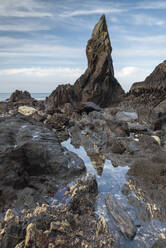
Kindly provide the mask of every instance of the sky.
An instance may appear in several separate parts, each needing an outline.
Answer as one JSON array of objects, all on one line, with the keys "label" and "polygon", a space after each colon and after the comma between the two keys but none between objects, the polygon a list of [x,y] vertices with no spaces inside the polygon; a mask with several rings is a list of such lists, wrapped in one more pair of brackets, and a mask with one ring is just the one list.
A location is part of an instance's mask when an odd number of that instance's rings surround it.
[{"label": "sky", "polygon": [[87,61],[85,51],[87,42],[90,38],[94,26],[99,20],[101,15],[105,14],[113,50],[112,54],[115,76],[126,92],[130,89],[132,83],[142,81],[150,74],[157,65],[166,59],[166,1],[148,0],[118,0],[114,1],[106,0],[6,0],[0,0],[0,93],[11,92],[17,89],[22,90],[27,90],[31,92],[42,93],[52,92],[56,88],[58,84],[73,83],[84,72],[87,67]]}]

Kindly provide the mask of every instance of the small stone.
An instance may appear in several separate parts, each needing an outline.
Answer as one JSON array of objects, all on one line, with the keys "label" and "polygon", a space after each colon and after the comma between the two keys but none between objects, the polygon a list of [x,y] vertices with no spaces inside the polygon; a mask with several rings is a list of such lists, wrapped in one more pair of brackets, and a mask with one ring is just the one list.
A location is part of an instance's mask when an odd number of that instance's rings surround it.
[{"label": "small stone", "polygon": [[21,106],[18,108],[18,112],[22,114],[27,116],[31,115],[37,111],[36,109],[31,107],[25,106]]}]

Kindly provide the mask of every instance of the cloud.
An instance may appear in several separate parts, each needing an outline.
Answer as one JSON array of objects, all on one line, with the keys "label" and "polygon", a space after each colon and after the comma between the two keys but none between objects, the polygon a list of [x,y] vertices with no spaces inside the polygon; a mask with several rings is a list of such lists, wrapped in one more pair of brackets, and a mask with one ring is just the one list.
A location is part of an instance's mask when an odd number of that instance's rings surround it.
[{"label": "cloud", "polygon": [[164,60],[166,56],[166,50],[162,49],[163,48],[159,49],[156,49],[152,47],[148,48],[142,48],[142,49],[138,47],[134,47],[136,48],[127,49],[123,49],[121,48],[115,51],[114,52],[114,56],[120,58],[118,57],[123,58],[121,57],[130,58],[128,57],[132,58],[136,58],[134,59],[137,60],[137,58],[142,57],[149,58],[154,57],[158,58],[159,57]]},{"label": "cloud", "polygon": [[160,10],[166,9],[166,2],[164,1],[144,1],[140,2],[139,4],[137,4],[136,8],[139,9],[153,9],[155,10],[160,9],[158,10],[162,9]]},{"label": "cloud", "polygon": [[48,68],[36,67],[33,67],[29,68],[19,68],[5,69],[1,69],[0,72],[1,82],[3,82],[3,84],[1,84],[1,92],[11,92],[17,90],[15,89],[23,90],[27,90],[31,92],[50,92],[54,90],[59,84],[74,83],[77,78],[83,73],[83,70],[79,69],[80,68],[62,67]]},{"label": "cloud", "polygon": [[122,86],[125,91],[129,91],[130,88],[133,83],[136,82],[142,81],[149,75],[151,71],[147,69],[137,67],[129,66],[128,67],[124,67],[118,71],[115,71],[115,76],[118,80]]},{"label": "cloud", "polygon": [[125,39],[131,41],[146,43],[151,43],[149,44],[156,43],[165,43],[166,39],[166,35],[157,35],[155,36],[124,36]]},{"label": "cloud", "polygon": [[88,15],[99,14],[116,13],[120,13],[124,11],[125,10],[118,8],[120,9],[116,8],[112,8],[108,9],[99,9],[83,10],[79,10],[71,12],[65,12],[59,16],[66,17],[71,17],[75,16]]},{"label": "cloud", "polygon": [[62,68],[64,67],[49,68],[33,67],[31,68],[21,68],[5,69],[1,69],[0,71],[0,75],[10,75],[8,76],[14,75],[18,75],[40,77],[47,77],[54,76],[56,80],[60,78],[64,80],[63,81],[68,78],[72,78],[79,77],[83,72],[84,71],[78,68],[72,68],[68,67]]},{"label": "cloud", "polygon": [[2,51],[5,49],[1,49],[0,52],[0,56],[3,57],[47,57],[54,57],[56,61],[56,59],[60,59],[64,58],[66,59],[81,58],[83,54],[84,56],[84,51],[80,48],[76,48],[65,46],[55,45],[37,44],[33,43],[35,44],[28,44],[19,46],[21,47],[11,48],[10,47],[6,50],[8,51]]},{"label": "cloud", "polygon": [[17,0],[6,0],[1,2],[0,11],[0,16],[3,17],[51,17],[53,16],[51,12],[44,11],[48,9],[46,4],[45,4],[41,1],[39,2],[35,0],[21,0],[23,1]]},{"label": "cloud", "polygon": [[26,24],[19,23],[18,25],[16,24],[12,25],[14,24],[8,24],[10,25],[4,24],[5,25],[0,25],[0,31],[7,31],[22,32],[29,32],[34,31],[49,30],[50,28],[50,27],[46,25],[34,24],[33,23],[29,25],[29,24],[26,23]]},{"label": "cloud", "polygon": [[165,20],[162,20],[145,14],[134,14],[136,15],[132,15],[133,22],[135,22],[132,24],[138,25],[154,26],[152,25],[160,26],[165,25]]}]

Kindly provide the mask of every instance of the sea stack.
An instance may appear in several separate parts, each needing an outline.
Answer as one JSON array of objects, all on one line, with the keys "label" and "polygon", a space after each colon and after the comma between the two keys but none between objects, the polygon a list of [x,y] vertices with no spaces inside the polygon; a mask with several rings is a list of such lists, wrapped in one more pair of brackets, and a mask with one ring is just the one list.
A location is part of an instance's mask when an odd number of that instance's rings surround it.
[{"label": "sea stack", "polygon": [[47,101],[49,108],[56,108],[61,106],[68,102],[72,104],[76,104],[79,102],[92,102],[102,107],[107,107],[112,106],[120,102],[124,96],[124,92],[122,88],[114,76],[114,72],[112,59],[111,55],[112,49],[106,22],[105,15],[102,15],[99,21],[95,26],[93,30],[91,39],[89,40],[86,48],[86,52],[88,63],[88,67],[83,75],[77,80],[73,86],[69,85],[61,85],[56,88],[49,97]]}]

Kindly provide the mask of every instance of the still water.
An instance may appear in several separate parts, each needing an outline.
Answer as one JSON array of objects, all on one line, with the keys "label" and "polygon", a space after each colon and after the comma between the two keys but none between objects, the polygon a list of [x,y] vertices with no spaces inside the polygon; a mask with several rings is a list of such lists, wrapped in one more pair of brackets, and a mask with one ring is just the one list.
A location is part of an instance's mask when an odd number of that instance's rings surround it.
[{"label": "still water", "polygon": [[[106,220],[109,226],[111,232],[115,240],[115,248],[150,248],[155,242],[159,237],[157,236],[166,231],[166,224],[161,222],[156,219],[149,221],[143,221],[136,218],[136,211],[140,211],[139,210],[130,205],[125,195],[121,192],[122,188],[126,181],[126,174],[128,170],[128,166],[120,167],[116,167],[116,168],[112,166],[111,161],[105,160],[104,164],[99,169],[95,164],[88,156],[83,146],[78,147],[80,148],[75,148],[70,142],[72,141],[69,139],[66,141],[62,142],[62,145],[71,151],[75,153],[81,158],[82,158],[86,166],[88,174],[89,173],[95,174],[97,179],[99,192],[98,199],[96,203],[96,216],[103,216]],[[115,198],[125,209],[131,217],[134,223],[137,228],[137,233],[133,241],[131,241],[124,237],[117,226],[113,218],[109,218],[105,204],[105,198],[108,193],[111,193]]]}]

